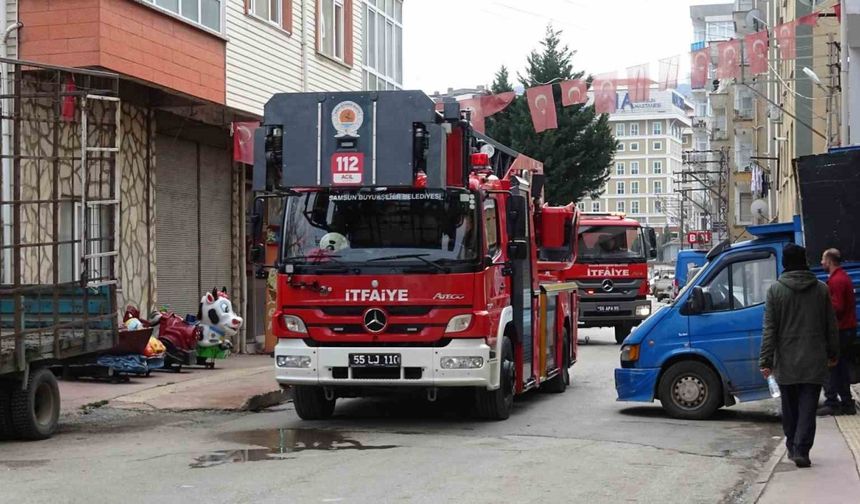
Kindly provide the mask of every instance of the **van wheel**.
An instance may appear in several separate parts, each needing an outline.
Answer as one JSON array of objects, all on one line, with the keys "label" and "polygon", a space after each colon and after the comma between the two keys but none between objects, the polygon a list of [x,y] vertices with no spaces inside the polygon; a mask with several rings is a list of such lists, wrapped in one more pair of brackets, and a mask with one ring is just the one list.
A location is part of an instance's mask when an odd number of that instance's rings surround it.
[{"label": "van wheel", "polygon": [[513,345],[508,337],[504,337],[502,344],[502,358],[500,364],[500,387],[495,390],[477,390],[476,405],[477,412],[480,417],[491,420],[504,420],[509,418],[513,405],[513,398],[516,381],[516,375],[514,362]]},{"label": "van wheel", "polygon": [[615,340],[617,344],[621,344],[624,340],[630,333],[632,330],[633,325],[623,323],[615,326],[614,329]]},{"label": "van wheel", "polygon": [[665,371],[659,382],[659,396],[663,407],[670,416],[675,418],[700,420],[709,418],[721,405],[722,385],[718,375],[708,366],[698,361],[684,361],[674,364]]},{"label": "van wheel", "polygon": [[30,373],[27,388],[23,390],[18,386],[14,386],[11,395],[11,418],[14,431],[18,437],[28,440],[40,440],[49,438],[54,434],[57,428],[60,411],[60,394],[56,378],[49,368],[41,368]]},{"label": "van wheel", "polygon": [[11,439],[14,433],[12,425],[11,408],[11,397],[12,387],[14,386],[13,382],[8,382],[0,381],[0,440]]},{"label": "van wheel", "polygon": [[569,333],[568,329],[564,329],[564,335],[563,339],[564,345],[562,366],[560,371],[557,375],[547,382],[544,386],[545,391],[551,393],[563,393],[570,382],[570,375],[569,371],[570,363],[569,351],[570,353]]},{"label": "van wheel", "polygon": [[335,407],[336,399],[327,400],[322,387],[316,386],[293,386],[293,399],[296,412],[301,419],[306,420],[317,420],[331,418]]}]

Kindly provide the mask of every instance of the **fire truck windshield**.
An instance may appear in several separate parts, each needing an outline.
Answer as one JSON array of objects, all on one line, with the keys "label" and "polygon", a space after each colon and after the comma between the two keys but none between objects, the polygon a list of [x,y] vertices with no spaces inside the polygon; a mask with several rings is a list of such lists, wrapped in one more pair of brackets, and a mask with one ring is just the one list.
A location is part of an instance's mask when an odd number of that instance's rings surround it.
[{"label": "fire truck windshield", "polygon": [[440,265],[452,266],[476,263],[479,250],[477,210],[476,196],[464,190],[424,190],[375,192],[352,190],[332,190],[301,193],[287,198],[284,220],[283,243],[283,258],[285,263],[311,267],[321,272],[331,266],[368,267],[390,267],[429,268],[433,271],[444,271]]},{"label": "fire truck windshield", "polygon": [[624,226],[583,226],[580,231],[578,239],[578,261],[587,263],[608,262],[646,262],[646,256],[644,248],[644,240],[640,228]]}]

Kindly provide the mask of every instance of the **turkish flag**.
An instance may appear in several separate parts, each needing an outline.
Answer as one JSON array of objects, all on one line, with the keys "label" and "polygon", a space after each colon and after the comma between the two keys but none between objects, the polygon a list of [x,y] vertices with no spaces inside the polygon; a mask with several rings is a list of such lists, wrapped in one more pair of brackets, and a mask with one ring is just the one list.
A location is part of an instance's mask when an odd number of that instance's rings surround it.
[{"label": "turkish flag", "polygon": [[816,26],[818,21],[819,16],[819,12],[814,12],[807,15],[801,17],[797,19],[797,23],[800,25]]},{"label": "turkish flag", "polygon": [[731,40],[723,42],[717,44],[718,54],[717,79],[739,79],[741,75],[741,44],[740,40]]},{"label": "turkish flag", "polygon": [[516,96],[514,92],[499,93],[501,94],[485,95],[460,101],[461,110],[466,110],[470,111],[470,118],[473,129],[482,133],[485,133],[485,119],[505,109],[513,101]]},{"label": "turkish flag", "polygon": [[594,79],[592,87],[594,91],[594,107],[596,112],[600,114],[604,113],[609,114],[616,112],[617,108],[617,84],[614,76],[610,77],[598,77]]},{"label": "turkish flag", "polygon": [[699,89],[703,88],[707,85],[710,62],[709,48],[705,48],[691,53],[691,87],[694,89]]},{"label": "turkish flag", "polygon": [[261,123],[258,122],[233,122],[233,160],[237,162],[252,165],[254,164],[254,133]]},{"label": "turkish flag", "polygon": [[837,21],[841,22],[841,16],[842,8],[841,3],[838,3],[834,5],[834,14],[837,20]]},{"label": "turkish flag", "polygon": [[774,28],[774,32],[778,47],[779,47],[782,60],[790,60],[796,58],[796,22],[794,21],[778,25]]},{"label": "turkish flag", "polygon": [[560,84],[562,95],[562,105],[566,107],[577,104],[582,104],[587,102],[587,83],[583,80],[577,79],[561,82]]},{"label": "turkish flag", "polygon": [[71,94],[64,96],[62,100],[62,104],[61,115],[62,119],[68,122],[75,120],[76,98],[71,93],[74,93],[77,89],[73,78],[70,74],[65,81],[63,92]]},{"label": "turkish flag", "polygon": [[546,130],[557,128],[557,118],[552,88],[552,85],[545,85],[527,89],[526,94],[533,124],[536,132],[540,133]]},{"label": "turkish flag", "polygon": [[648,76],[649,70],[649,63],[627,68],[628,92],[631,102],[635,103],[639,103],[648,101],[650,97],[650,87],[651,81]]},{"label": "turkish flag", "polygon": [[680,62],[680,56],[673,56],[673,57],[660,60],[659,86],[658,87],[661,92],[671,88],[676,88],[678,84],[678,78]]},{"label": "turkish flag", "polygon": [[750,72],[754,75],[766,73],[768,69],[768,32],[765,30],[760,32],[747,35],[744,40],[747,59],[749,64]]}]

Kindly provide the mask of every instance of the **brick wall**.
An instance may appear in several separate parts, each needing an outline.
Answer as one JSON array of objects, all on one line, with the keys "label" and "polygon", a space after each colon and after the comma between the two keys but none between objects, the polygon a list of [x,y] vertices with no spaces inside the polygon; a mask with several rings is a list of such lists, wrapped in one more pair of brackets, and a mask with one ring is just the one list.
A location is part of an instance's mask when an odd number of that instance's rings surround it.
[{"label": "brick wall", "polygon": [[225,103],[225,41],[201,29],[131,0],[19,0],[19,18],[24,25],[20,32],[20,54],[22,59],[52,64],[76,67],[100,67],[163,87],[220,104]]}]

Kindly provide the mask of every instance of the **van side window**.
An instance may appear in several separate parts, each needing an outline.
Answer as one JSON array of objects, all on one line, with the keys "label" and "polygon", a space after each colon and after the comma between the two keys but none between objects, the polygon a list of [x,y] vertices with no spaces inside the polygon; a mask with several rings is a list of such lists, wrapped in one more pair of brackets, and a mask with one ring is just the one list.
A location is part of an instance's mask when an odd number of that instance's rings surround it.
[{"label": "van side window", "polygon": [[493,199],[488,199],[484,202],[483,209],[484,226],[485,230],[488,254],[491,257],[495,257],[499,250],[498,239],[498,212],[495,200]]},{"label": "van side window", "polygon": [[732,263],[724,267],[709,283],[705,288],[706,311],[711,312],[743,309],[765,303],[767,291],[777,278],[776,256],[772,255],[767,257]]}]

